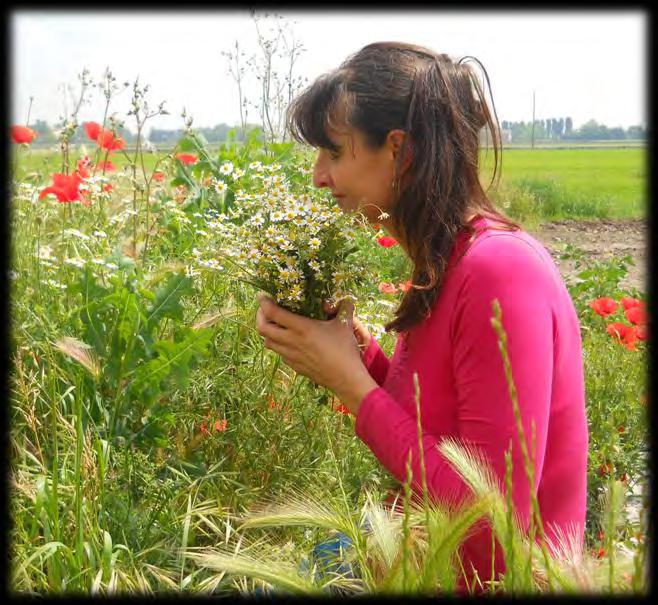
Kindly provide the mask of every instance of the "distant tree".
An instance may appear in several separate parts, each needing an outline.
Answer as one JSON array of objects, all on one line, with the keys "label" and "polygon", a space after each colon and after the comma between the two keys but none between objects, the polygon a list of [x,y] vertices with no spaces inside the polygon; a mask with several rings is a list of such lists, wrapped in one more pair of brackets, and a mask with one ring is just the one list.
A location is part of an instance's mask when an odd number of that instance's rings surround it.
[{"label": "distant tree", "polygon": [[52,128],[46,121],[39,119],[29,127],[39,133],[37,140],[37,142],[44,144],[51,144],[56,142],[56,137]]},{"label": "distant tree", "polygon": [[631,139],[644,139],[646,136],[646,131],[642,127],[638,125],[633,125],[628,128],[626,132],[626,138]]},{"label": "distant tree", "polygon": [[565,127],[564,134],[568,136],[572,133],[573,129],[573,121],[571,117],[566,117],[565,120]]},{"label": "distant tree", "polygon": [[615,140],[626,139],[626,133],[622,127],[614,127],[609,129],[608,130],[608,138]]}]

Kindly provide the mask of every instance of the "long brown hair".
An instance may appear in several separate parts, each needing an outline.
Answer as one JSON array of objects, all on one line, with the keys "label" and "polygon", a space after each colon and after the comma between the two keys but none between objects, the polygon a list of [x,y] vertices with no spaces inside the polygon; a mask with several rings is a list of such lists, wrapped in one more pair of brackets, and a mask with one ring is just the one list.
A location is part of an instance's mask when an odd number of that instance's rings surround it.
[{"label": "long brown hair", "polygon": [[474,230],[464,219],[469,212],[492,218],[512,229],[520,227],[494,207],[479,181],[479,149],[481,132],[486,128],[491,137],[494,154],[494,169],[490,185],[499,180],[502,151],[498,121],[493,119],[480,84],[471,63],[476,62],[489,80],[483,65],[474,57],[465,57],[454,63],[448,56],[417,45],[398,42],[379,42],[368,45],[349,57],[336,69],[320,77],[292,102],[287,111],[287,127],[296,140],[318,147],[336,150],[327,133],[327,127],[333,125],[337,115],[341,115],[346,126],[360,130],[371,149],[381,148],[390,130],[401,129],[406,133],[403,148],[397,159],[397,175],[409,145],[413,161],[395,191],[396,196],[391,218],[397,232],[401,234],[413,266],[412,287],[407,291],[386,330],[406,331],[429,316],[440,292],[448,259],[460,229]]}]

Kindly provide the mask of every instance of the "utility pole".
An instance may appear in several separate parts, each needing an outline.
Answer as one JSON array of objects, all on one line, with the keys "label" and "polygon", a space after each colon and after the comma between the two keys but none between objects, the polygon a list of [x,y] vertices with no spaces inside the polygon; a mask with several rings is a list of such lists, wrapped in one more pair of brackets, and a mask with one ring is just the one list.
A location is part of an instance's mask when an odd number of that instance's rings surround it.
[{"label": "utility pole", "polygon": [[531,149],[534,149],[534,142],[535,120],[535,92],[533,89],[533,102],[532,121],[531,142]]}]

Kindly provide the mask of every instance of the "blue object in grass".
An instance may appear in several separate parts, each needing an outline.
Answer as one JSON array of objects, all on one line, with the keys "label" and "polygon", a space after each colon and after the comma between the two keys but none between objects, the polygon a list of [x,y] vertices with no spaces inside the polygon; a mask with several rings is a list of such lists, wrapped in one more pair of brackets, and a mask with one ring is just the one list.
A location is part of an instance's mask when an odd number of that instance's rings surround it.
[{"label": "blue object in grass", "polygon": [[352,540],[345,534],[341,532],[337,532],[333,538],[316,544],[312,551],[312,559],[316,563],[319,574],[339,574],[348,578],[355,578],[352,567],[346,560],[345,553],[353,544]]}]

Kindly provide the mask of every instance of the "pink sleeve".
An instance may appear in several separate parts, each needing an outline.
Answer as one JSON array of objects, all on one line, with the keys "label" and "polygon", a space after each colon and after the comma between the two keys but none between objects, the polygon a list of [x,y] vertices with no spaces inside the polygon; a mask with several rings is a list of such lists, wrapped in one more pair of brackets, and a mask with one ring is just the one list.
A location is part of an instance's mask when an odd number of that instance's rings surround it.
[{"label": "pink sleeve", "polygon": [[[457,411],[459,438],[482,450],[502,483],[505,473],[504,453],[512,442],[514,508],[525,522],[529,511],[529,491],[509,393],[496,334],[491,324],[493,298],[499,299],[502,309],[503,323],[508,339],[508,347],[526,438],[531,439],[531,420],[536,425],[535,489],[542,469],[545,450],[553,364],[553,304],[556,290],[550,270],[526,242],[520,241],[503,249],[511,253],[488,253],[485,245],[470,256],[468,268],[455,286],[461,289],[450,317],[452,370],[457,396]],[[369,392],[362,401],[356,421],[355,432],[369,447],[384,466],[401,482],[406,480],[407,455],[412,452],[413,488],[420,492],[420,471],[415,413],[411,415],[381,387]],[[462,501],[471,491],[435,447],[440,439],[435,435],[424,432],[422,439],[429,493],[436,499]],[[436,357],[431,344],[427,343],[426,356]],[[441,406],[437,400],[430,405]]]},{"label": "pink sleeve", "polygon": [[380,386],[384,383],[390,363],[388,358],[381,348],[379,344],[374,337],[371,337],[369,344],[363,353],[362,358],[364,364],[371,376]]}]

